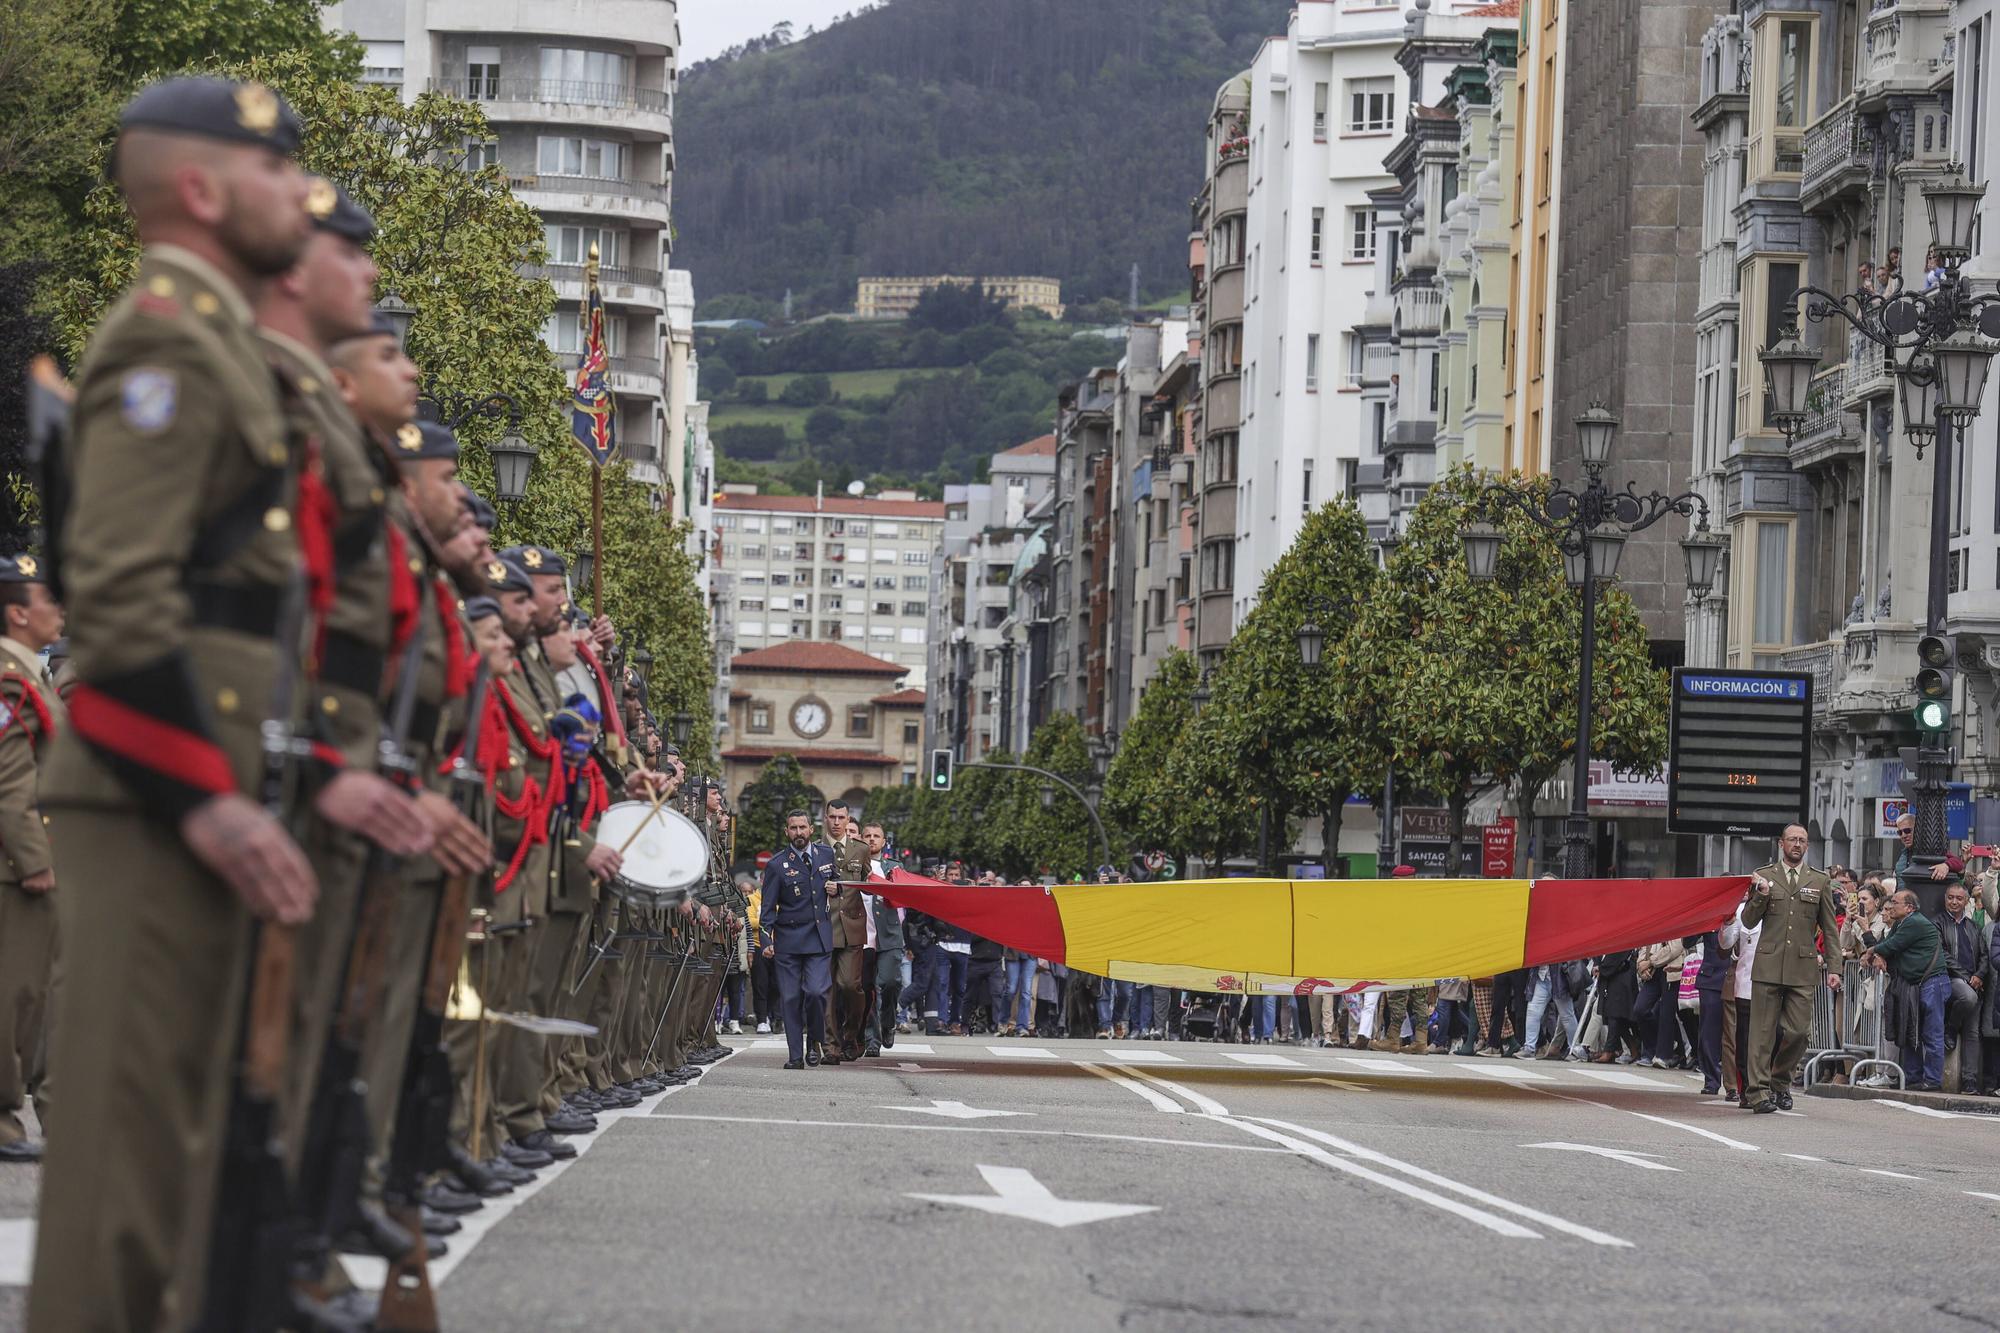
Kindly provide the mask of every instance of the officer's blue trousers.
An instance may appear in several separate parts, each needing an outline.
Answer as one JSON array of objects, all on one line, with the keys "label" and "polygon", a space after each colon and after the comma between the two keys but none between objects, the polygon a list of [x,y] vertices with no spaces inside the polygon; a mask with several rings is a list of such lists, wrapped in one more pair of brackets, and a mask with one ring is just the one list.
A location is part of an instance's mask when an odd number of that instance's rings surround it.
[{"label": "officer's blue trousers", "polygon": [[794,954],[780,951],[773,956],[790,1061],[802,1061],[808,1043],[816,1047],[823,1042],[827,996],[831,987],[831,956],[827,953]]}]

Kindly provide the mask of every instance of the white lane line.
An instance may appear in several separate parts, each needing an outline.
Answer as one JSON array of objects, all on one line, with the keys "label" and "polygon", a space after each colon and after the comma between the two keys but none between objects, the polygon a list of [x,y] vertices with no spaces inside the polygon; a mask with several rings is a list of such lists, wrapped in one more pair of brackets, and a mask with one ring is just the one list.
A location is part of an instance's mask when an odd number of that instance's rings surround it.
[{"label": "white lane line", "polygon": [[1552,1082],[1549,1075],[1517,1065],[1494,1061],[1481,1064],[1459,1063],[1455,1068],[1472,1073],[1508,1081],[1533,1082]]},{"label": "white lane line", "polygon": [[1184,1114],[1184,1108],[1177,1102],[1135,1080],[1093,1064],[1078,1062],[1077,1067],[1121,1086],[1145,1099],[1162,1113]]},{"label": "white lane line", "polygon": [[990,1046],[986,1048],[995,1055],[1007,1058],[1046,1060],[1054,1060],[1058,1058],[1054,1052],[1042,1047],[1022,1046]]},{"label": "white lane line", "polygon": [[1921,1177],[1889,1170],[1876,1168],[1859,1168],[1863,1173],[1903,1180],[1920,1180]]},{"label": "white lane line", "polygon": [[1969,1196],[1995,1201],[2000,1201],[2000,1193],[1996,1193],[1968,1190],[1962,1192]]},{"label": "white lane line", "polygon": [[1624,1086],[1637,1086],[1660,1090],[1665,1086],[1653,1079],[1622,1070],[1597,1070],[1579,1069],[1574,1072],[1584,1077],[1607,1083]]},{"label": "white lane line", "polygon": [[1359,1057],[1340,1056],[1334,1058],[1337,1062],[1351,1066],[1363,1072],[1405,1074],[1429,1077],[1437,1074],[1436,1070],[1413,1065],[1391,1059],[1374,1059]]},{"label": "white lane line", "polygon": [[1743,1151],[1760,1151],[1760,1147],[1691,1124],[1663,1117],[1617,1107],[1577,1095],[1534,1087],[1532,1091],[1551,1097],[1571,1101],[1616,1113],[1632,1115],[1640,1119],[1678,1129],[1721,1143],[1730,1148]]},{"label": "white lane line", "polygon": [[1106,1058],[1125,1064],[1138,1063],[1186,1063],[1181,1057],[1158,1050],[1138,1050],[1108,1049],[1103,1053]]},{"label": "white lane line", "polygon": [[1784,1153],[1783,1156],[1792,1159],[1815,1163],[1824,1163],[1826,1159],[1819,1157],[1805,1154],[1793,1153]]},{"label": "white lane line", "polygon": [[1231,1114],[1221,1103],[1207,1096],[1154,1074],[1134,1068],[1126,1068],[1121,1071],[1151,1083],[1181,1097],[1200,1111],[1211,1116],[1227,1117]]},{"label": "white lane line", "polygon": [[788,1049],[788,1043],[784,1037],[760,1037],[750,1043],[747,1049],[755,1050],[762,1049]]},{"label": "white lane line", "polygon": [[1251,1134],[1288,1147],[1299,1155],[1327,1167],[1370,1182],[1474,1223],[1509,1238],[1544,1239],[1539,1233],[1505,1218],[1325,1151],[1316,1145],[1263,1124],[1224,1115],[1220,1119]]},{"label": "white lane line", "polygon": [[1341,1152],[1388,1168],[1544,1226],[1602,1246],[1632,1248],[1633,1243],[1609,1234],[1500,1197],[1331,1134],[1266,1117],[1250,1117],[1261,1122],[1327,1145]]},{"label": "white lane line", "polygon": [[32,1273],[37,1222],[34,1218],[0,1219],[0,1286],[13,1287],[25,1287],[29,1283]]},{"label": "white lane line", "polygon": [[1301,1062],[1280,1054],[1262,1053],[1225,1053],[1226,1058],[1247,1066],[1301,1068],[1305,1067]]},{"label": "white lane line", "polygon": [[[596,1113],[600,1128],[586,1135],[570,1136],[565,1140],[577,1148],[577,1157],[559,1160],[538,1172],[531,1181],[516,1188],[514,1193],[487,1200],[483,1208],[462,1217],[463,1229],[451,1237],[447,1254],[429,1265],[429,1278],[434,1288],[441,1284],[497,1224],[575,1165],[618,1121],[647,1119],[658,1105],[678,1092],[698,1086],[710,1076],[705,1073],[700,1078],[667,1089],[634,1107]],[[388,1261],[377,1257],[344,1255],[339,1258],[356,1286],[379,1292],[387,1275]],[[707,1067],[712,1069],[724,1063],[741,1048],[732,1048],[731,1053]]]},{"label": "white lane line", "polygon": [[2000,1116],[1987,1114],[1958,1112],[1888,1099],[1870,1099],[1878,1105],[1915,1113],[1931,1118],[1954,1119],[1963,1119],[2000,1124]]},{"label": "white lane line", "polygon": [[1244,1144],[1100,1132],[954,1124],[859,1122],[704,1114],[676,1113],[649,1117],[647,1121],[678,1121],[746,1125],[762,1125],[920,1133],[985,1134],[1043,1137],[1057,1137],[1258,1153],[1287,1154],[1287,1150]]},{"label": "white lane line", "polygon": [[1650,1160],[1655,1154],[1558,1141],[1521,1145],[1526,1148],[1578,1152],[1601,1157],[1644,1169],[1658,1171],[1677,1172],[1681,1169]]},{"label": "white lane line", "polygon": [[1296,1079],[1292,1082],[1321,1084],[1347,1091],[1375,1091],[1368,1085],[1331,1077],[1314,1076]]},{"label": "white lane line", "polygon": [[899,1053],[909,1053],[925,1055],[935,1054],[934,1048],[931,1044],[898,1041],[891,1049]]}]

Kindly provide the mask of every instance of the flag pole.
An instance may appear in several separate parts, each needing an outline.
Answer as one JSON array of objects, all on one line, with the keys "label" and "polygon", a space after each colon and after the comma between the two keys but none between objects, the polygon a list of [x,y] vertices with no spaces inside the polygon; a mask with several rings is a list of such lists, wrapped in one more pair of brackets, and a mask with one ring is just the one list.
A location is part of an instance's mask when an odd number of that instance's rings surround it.
[{"label": "flag pole", "polygon": [[[596,618],[603,615],[602,576],[604,564],[602,518],[603,494],[602,465],[592,468],[592,505],[591,512],[593,557],[591,576],[592,616]],[[590,320],[592,308],[597,305],[600,257],[597,242],[591,242],[587,265],[587,289],[585,297],[586,320]]]}]

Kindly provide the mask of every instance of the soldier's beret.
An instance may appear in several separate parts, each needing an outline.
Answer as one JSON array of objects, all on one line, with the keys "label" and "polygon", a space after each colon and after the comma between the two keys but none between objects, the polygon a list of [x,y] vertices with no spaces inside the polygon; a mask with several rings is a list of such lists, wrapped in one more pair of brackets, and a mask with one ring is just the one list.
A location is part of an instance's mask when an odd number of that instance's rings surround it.
[{"label": "soldier's beret", "polygon": [[378,310],[372,312],[369,327],[365,330],[333,340],[337,344],[361,338],[386,337],[397,340],[400,347],[401,331],[396,322],[383,312]]},{"label": "soldier's beret", "polygon": [[[308,184],[307,210],[316,229],[334,234],[363,247],[375,237],[376,227],[372,216],[355,202],[344,189],[322,177],[313,177]],[[371,322],[370,334],[375,332]]]},{"label": "soldier's beret", "polygon": [[567,562],[561,554],[549,548],[531,545],[523,545],[509,548],[501,554],[516,561],[531,574],[543,574],[566,575],[568,571]]},{"label": "soldier's beret", "polygon": [[495,617],[500,614],[500,607],[493,598],[486,596],[474,596],[466,600],[464,607],[468,619],[475,621]]},{"label": "soldier's beret", "polygon": [[464,503],[473,524],[490,532],[497,526],[497,514],[492,505],[468,486],[463,489]]},{"label": "soldier's beret", "polygon": [[526,571],[517,563],[503,556],[487,562],[484,572],[489,593],[518,592],[533,593],[533,585]]},{"label": "soldier's beret", "polygon": [[41,583],[46,581],[45,569],[39,557],[27,552],[15,555],[0,557],[0,583],[17,584]]},{"label": "soldier's beret", "polygon": [[443,426],[429,421],[414,421],[399,427],[394,436],[392,454],[401,461],[447,460],[456,461],[459,456],[459,446],[453,431]]},{"label": "soldier's beret", "polygon": [[120,130],[143,128],[266,147],[290,156],[299,149],[302,127],[299,118],[281,95],[261,82],[240,82],[212,77],[178,77],[159,81],[143,89],[126,104],[120,116]]}]

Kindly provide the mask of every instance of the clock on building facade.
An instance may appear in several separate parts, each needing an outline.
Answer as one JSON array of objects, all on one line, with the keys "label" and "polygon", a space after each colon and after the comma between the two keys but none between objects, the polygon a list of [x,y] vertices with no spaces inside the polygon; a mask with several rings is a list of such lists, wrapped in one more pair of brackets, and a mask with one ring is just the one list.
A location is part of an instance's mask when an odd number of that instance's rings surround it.
[{"label": "clock on building facade", "polygon": [[806,697],[797,701],[791,710],[790,721],[793,731],[804,739],[815,739],[825,734],[830,724],[830,708],[822,701],[813,697]]}]

